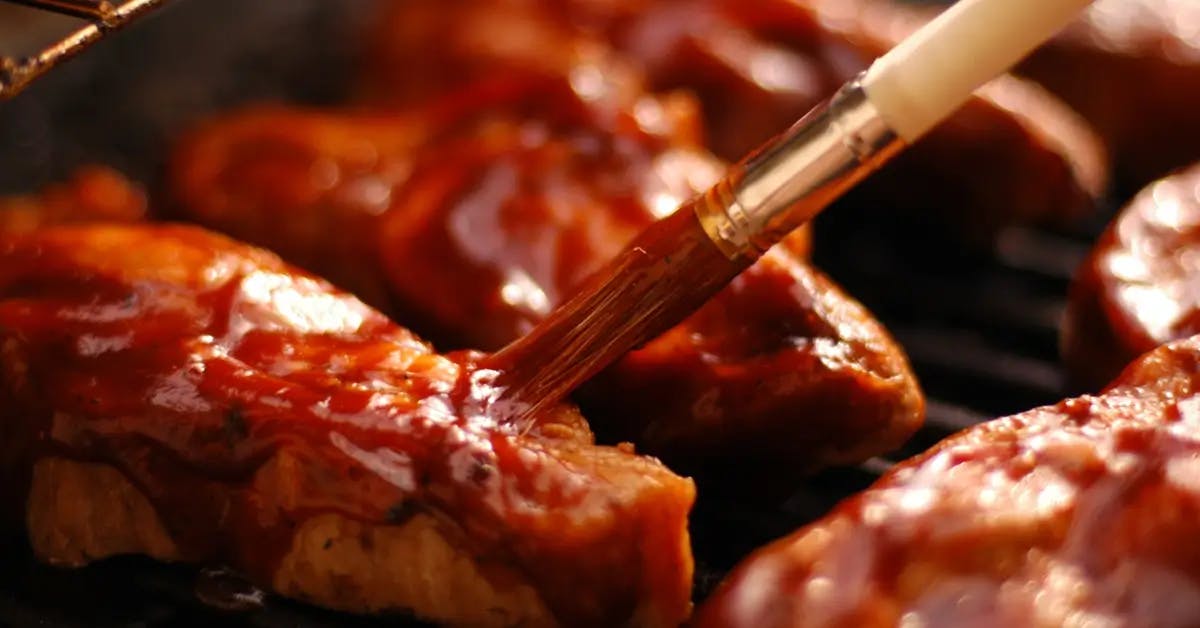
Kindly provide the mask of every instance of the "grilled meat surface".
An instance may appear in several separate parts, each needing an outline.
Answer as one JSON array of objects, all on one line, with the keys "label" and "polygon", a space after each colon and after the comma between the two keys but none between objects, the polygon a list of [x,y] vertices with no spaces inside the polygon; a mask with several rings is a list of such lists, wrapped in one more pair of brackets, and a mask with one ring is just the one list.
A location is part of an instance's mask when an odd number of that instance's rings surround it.
[{"label": "grilled meat surface", "polygon": [[1017,71],[1041,83],[1085,117],[1101,135],[1125,185],[1140,186],[1200,159],[1200,129],[1194,122],[1195,113],[1200,107],[1200,38],[1196,37],[1195,25],[1200,21],[1200,5],[1190,0],[1097,0],[1076,24],[1033,54]]},{"label": "grilled meat surface", "polygon": [[16,196],[0,197],[0,233],[10,234],[27,233],[48,225],[59,224],[79,224],[97,222],[140,222],[148,217],[148,204],[146,192],[138,185],[111,168],[93,165],[78,168],[67,181],[50,185],[40,191]]},{"label": "grilled meat surface", "polygon": [[[466,0],[400,0],[380,20],[366,72],[364,99],[379,103],[413,103],[483,77],[560,74],[584,85],[598,80],[588,61],[615,51],[628,67],[640,69],[655,91],[683,90],[697,96],[702,105],[708,140],[717,156],[733,161],[785,129],[923,23],[929,14],[885,0],[560,0],[549,2]],[[843,205],[890,214],[900,210],[918,222],[953,226],[958,236],[976,243],[989,243],[999,229],[1016,224],[1069,225],[1093,212],[1095,199],[1107,190],[1108,172],[1104,146],[1085,122],[1061,102],[1031,82],[1007,76],[991,84],[962,110],[856,191]]]},{"label": "grilled meat surface", "polygon": [[[270,248],[380,304],[444,347],[498,348],[527,332],[642,230],[715,181],[722,164],[699,146],[698,120],[691,99],[647,96],[615,71],[595,71],[609,83],[585,88],[557,77],[482,82],[418,108],[391,115],[258,108],[209,122],[183,142],[171,170],[175,201],[188,218]],[[780,245],[689,319],[618,363],[577,395],[595,430],[608,441],[630,440],[681,470],[718,477],[730,476],[730,460],[750,460],[731,474],[771,488],[790,488],[796,475],[835,463],[855,462],[900,446],[922,423],[923,399],[903,352],[869,312],[803,259],[809,243],[803,230]]]},{"label": "grilled meat surface", "polygon": [[[204,122],[180,143],[168,176],[174,214],[272,249],[272,254],[194,227],[146,223],[143,191],[107,169],[91,168],[39,194],[0,200],[0,479],[0,524],[24,526],[40,559],[73,567],[119,553],[232,567],[279,594],[351,612],[404,612],[450,625],[679,625],[689,614],[692,563],[686,527],[694,486],[655,460],[594,442],[630,440],[711,488],[790,487],[791,475],[886,453],[918,429],[925,404],[903,352],[870,313],[809,263],[806,229],[776,248],[692,317],[599,376],[576,394],[593,427],[568,403],[528,421],[513,422],[474,350],[442,354],[384,314],[407,322],[442,348],[495,349],[526,332],[641,229],[713,183],[725,164],[797,119],[932,14],[884,0],[557,0],[395,1],[379,24],[358,103],[336,111],[265,105]],[[1095,622],[1188,626],[1200,612],[1195,535],[1196,384],[1200,352],[1189,282],[1200,170],[1155,182],[1116,219],[1076,278],[1063,351],[1080,385],[1097,387],[1145,352],[1102,392],[976,426],[901,465],[823,519],[749,556],[701,609],[696,626],[1070,625]],[[990,84],[958,114],[848,199],[839,210],[902,211],[953,226],[968,240],[987,242],[1011,224],[1065,226],[1087,215],[1108,183],[1106,143],[1126,178],[1140,182],[1198,157],[1186,116],[1197,75],[1184,0],[1101,0],[1081,23],[1033,56],[1021,71],[1049,89],[1009,75]],[[1099,125],[1099,138],[1056,95]]]},{"label": "grilled meat surface", "polygon": [[1062,342],[1064,360],[1076,386],[1096,390],[1139,355],[1167,341],[1184,338],[1200,332],[1200,165],[1153,183],[1136,196],[1110,224],[1076,274],[1071,289]]},{"label": "grilled meat surface", "polygon": [[479,353],[441,354],[375,310],[266,252],[192,226],[106,223],[44,227],[0,235],[0,478],[0,512],[6,522],[26,524],[36,554],[53,564],[80,565],[114,554],[142,553],[166,560],[228,565],[281,594],[352,612],[403,611],[453,625],[679,625],[689,611],[692,564],[686,525],[694,484],[626,447],[598,447],[576,408],[563,404],[534,419],[513,422],[489,383],[497,372],[475,367]]},{"label": "grilled meat surface", "polygon": [[743,561],[699,610],[693,625],[699,628],[857,626],[1081,626],[1085,625],[1192,626],[1200,614],[1200,556],[1193,543],[1200,521],[1200,337],[1193,337],[1158,348],[1133,364],[1100,395],[1080,397],[972,427],[887,472],[874,486],[840,504],[826,517],[759,550]]}]

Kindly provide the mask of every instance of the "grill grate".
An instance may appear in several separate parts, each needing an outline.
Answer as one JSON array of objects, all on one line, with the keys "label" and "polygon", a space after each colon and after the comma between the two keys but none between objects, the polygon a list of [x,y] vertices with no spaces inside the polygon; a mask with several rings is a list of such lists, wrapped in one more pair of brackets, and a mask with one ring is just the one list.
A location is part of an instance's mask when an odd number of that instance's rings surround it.
[{"label": "grill grate", "polygon": [[[842,220],[832,211],[819,222],[816,262],[879,316],[906,348],[929,399],[926,427],[900,451],[853,468],[829,471],[809,480],[794,495],[774,506],[699,500],[692,520],[698,564],[696,598],[704,597],[727,569],[752,549],[816,518],[846,496],[867,486],[892,464],[975,422],[1059,400],[1063,378],[1057,364],[1057,330],[1070,277],[1106,215],[1093,227],[1068,235],[1018,229],[1001,237],[996,256],[969,255],[944,247],[912,246],[914,236],[900,237],[896,226],[854,218]],[[0,189],[23,190],[60,178],[77,164],[95,161],[113,164],[137,178],[153,179],[166,138],[196,115],[240,101],[272,98],[323,103],[338,98],[346,72],[321,71],[342,66],[354,51],[341,48],[372,8],[369,0],[245,3],[241,0],[172,3],[151,28],[135,28],[108,38],[75,63],[61,68],[12,101],[0,104]],[[385,621],[340,615],[273,598],[254,612],[226,612],[198,602],[195,594],[197,571],[134,558],[112,560],[75,572],[38,565],[22,541],[0,545],[0,626],[84,627],[173,626],[381,626]]]}]

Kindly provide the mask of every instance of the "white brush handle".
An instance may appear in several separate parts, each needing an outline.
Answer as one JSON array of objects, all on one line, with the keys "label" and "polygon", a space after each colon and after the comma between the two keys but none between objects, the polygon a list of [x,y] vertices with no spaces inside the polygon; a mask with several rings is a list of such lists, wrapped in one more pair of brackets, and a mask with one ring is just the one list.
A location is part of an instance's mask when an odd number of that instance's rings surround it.
[{"label": "white brush handle", "polygon": [[1008,70],[1073,20],[1093,0],[961,0],[871,65],[862,82],[866,93],[890,127],[906,141],[912,143],[960,107],[977,88]]},{"label": "white brush handle", "polygon": [[979,86],[1003,73],[1069,23],[1092,0],[963,0],[915,33],[789,129],[732,167],[694,208],[699,221],[715,245],[731,259],[753,259],[813,217],[959,108]]}]

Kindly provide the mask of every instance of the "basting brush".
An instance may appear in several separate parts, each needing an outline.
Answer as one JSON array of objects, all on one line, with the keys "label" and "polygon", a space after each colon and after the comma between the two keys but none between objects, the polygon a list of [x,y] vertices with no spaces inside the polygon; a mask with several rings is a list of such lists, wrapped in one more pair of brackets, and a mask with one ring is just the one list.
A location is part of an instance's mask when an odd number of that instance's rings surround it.
[{"label": "basting brush", "polygon": [[489,365],[501,371],[496,384],[502,389],[501,400],[522,415],[559,400],[612,362],[686,318],[788,233],[803,225],[962,106],[976,89],[1012,67],[1074,19],[1092,0],[961,0],[874,63],[786,131],[732,166],[720,182],[664,219],[654,223],[535,328],[491,357]]}]

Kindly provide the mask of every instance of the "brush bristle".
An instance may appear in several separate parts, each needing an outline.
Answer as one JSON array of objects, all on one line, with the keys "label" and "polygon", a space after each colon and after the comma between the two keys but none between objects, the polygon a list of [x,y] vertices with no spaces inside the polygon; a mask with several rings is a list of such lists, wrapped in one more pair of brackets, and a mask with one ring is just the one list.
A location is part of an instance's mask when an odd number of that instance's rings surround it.
[{"label": "brush bristle", "polygon": [[651,226],[532,331],[492,356],[489,365],[503,372],[497,383],[506,389],[504,397],[520,414],[528,414],[557,401],[629,351],[637,348],[687,317],[724,287],[753,260],[747,259],[731,260],[721,252],[704,231],[689,204]]}]

